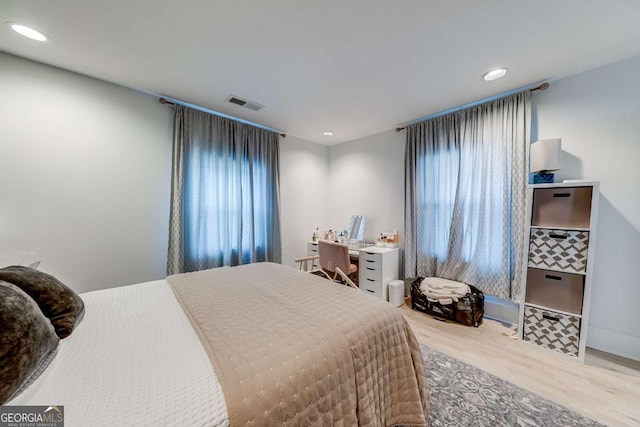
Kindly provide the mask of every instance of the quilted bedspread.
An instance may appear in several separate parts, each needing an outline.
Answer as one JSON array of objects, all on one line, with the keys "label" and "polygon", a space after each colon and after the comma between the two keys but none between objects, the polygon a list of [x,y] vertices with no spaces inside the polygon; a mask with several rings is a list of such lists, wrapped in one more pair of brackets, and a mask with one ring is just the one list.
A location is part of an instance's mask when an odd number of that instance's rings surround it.
[{"label": "quilted bedspread", "polygon": [[366,425],[377,426],[406,425],[425,426],[428,410],[426,380],[420,350],[414,335],[398,309],[380,299],[295,269],[272,263],[260,263],[242,266],[175,275],[167,278],[207,352],[221,384],[231,425],[330,425],[343,426]]}]

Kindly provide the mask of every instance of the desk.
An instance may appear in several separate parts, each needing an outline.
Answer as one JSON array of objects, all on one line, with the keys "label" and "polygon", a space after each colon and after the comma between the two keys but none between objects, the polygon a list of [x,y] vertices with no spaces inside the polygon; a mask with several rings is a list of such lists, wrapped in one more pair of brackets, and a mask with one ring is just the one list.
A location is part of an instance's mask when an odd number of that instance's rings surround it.
[{"label": "desk", "polygon": [[[362,291],[379,297],[388,300],[387,289],[388,282],[398,279],[399,249],[373,246],[365,246],[367,247],[350,248],[349,253],[352,260],[358,263],[358,278],[359,286]],[[307,256],[319,255],[317,242],[307,241]],[[315,268],[319,265],[314,264]]]}]

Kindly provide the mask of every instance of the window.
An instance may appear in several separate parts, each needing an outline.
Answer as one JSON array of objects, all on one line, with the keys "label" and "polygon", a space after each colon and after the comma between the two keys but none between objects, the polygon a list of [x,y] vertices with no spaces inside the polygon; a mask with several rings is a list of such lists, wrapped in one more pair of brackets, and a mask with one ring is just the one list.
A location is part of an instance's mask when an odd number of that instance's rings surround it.
[{"label": "window", "polygon": [[190,248],[191,253],[200,260],[215,259],[219,265],[233,265],[251,262],[254,253],[263,254],[267,243],[268,225],[268,203],[269,191],[267,187],[268,179],[265,164],[257,159],[252,164],[245,155],[239,160],[236,155],[230,156],[215,152],[195,153],[190,162],[188,182],[188,205],[187,212]]},{"label": "window", "polygon": [[456,147],[430,153],[421,157],[424,185],[421,199],[425,220],[423,224],[423,236],[430,236],[422,241],[423,256],[435,258],[437,263],[443,263],[451,254],[450,250],[456,251],[462,263],[475,263],[474,268],[488,275],[500,274],[505,260],[505,240],[508,240],[508,230],[502,226],[505,213],[503,199],[505,190],[501,172],[507,167],[493,164],[496,170],[484,170],[482,180],[470,170],[461,170],[460,164],[483,163],[483,152],[469,147],[460,149]]},{"label": "window", "polygon": [[172,182],[167,273],[171,274],[264,261],[281,262],[281,244],[278,190],[279,182],[279,141],[277,133],[269,131],[177,105],[174,114],[174,136],[172,162]]}]

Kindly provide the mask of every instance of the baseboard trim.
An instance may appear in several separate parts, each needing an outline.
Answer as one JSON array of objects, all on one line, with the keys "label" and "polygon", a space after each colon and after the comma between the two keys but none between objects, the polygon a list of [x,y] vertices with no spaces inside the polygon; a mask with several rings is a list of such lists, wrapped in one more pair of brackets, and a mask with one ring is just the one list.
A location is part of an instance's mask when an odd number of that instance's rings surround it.
[{"label": "baseboard trim", "polygon": [[485,317],[504,323],[514,325],[518,325],[519,309],[519,305],[514,303],[491,296],[485,296],[485,301],[484,312]]},{"label": "baseboard trim", "polygon": [[587,341],[587,346],[599,350],[617,355],[634,360],[640,361],[640,337],[622,333],[589,325]]}]

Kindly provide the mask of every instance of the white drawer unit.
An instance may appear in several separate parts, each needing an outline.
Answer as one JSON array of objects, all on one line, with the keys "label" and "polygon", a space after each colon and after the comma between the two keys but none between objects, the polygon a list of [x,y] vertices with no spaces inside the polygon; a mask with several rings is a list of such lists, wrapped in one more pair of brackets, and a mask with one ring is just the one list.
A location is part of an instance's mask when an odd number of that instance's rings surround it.
[{"label": "white drawer unit", "polygon": [[359,251],[359,286],[362,291],[379,297],[388,300],[388,283],[398,278],[399,250],[396,248],[386,248],[373,246],[364,248]]},{"label": "white drawer unit", "polygon": [[309,241],[308,243],[307,241],[307,256],[319,255],[318,248],[318,243]]},{"label": "white drawer unit", "polygon": [[368,247],[360,251],[359,255],[359,259],[365,263],[365,265],[380,264],[382,261],[382,253],[376,252],[369,252],[377,247]]},{"label": "white drawer unit", "polygon": [[373,281],[378,282],[382,282],[382,270],[379,264],[375,265],[368,265],[360,267],[362,269],[360,272],[360,278],[364,278],[365,280],[373,282]]},{"label": "white drawer unit", "polygon": [[[318,242],[308,241],[307,244],[307,256],[315,256],[319,255],[318,244]],[[312,270],[319,268],[319,261],[314,259],[311,269]]]},{"label": "white drawer unit", "polygon": [[525,234],[528,238],[524,273],[519,328],[519,336],[522,340],[584,361],[593,271],[599,190],[599,182],[579,182],[529,185],[527,196],[527,209],[528,219]]},{"label": "white drawer unit", "polygon": [[359,282],[359,287],[363,292],[371,294],[376,296],[382,298],[382,290],[381,281],[373,281],[365,279],[364,282],[361,278]]}]

